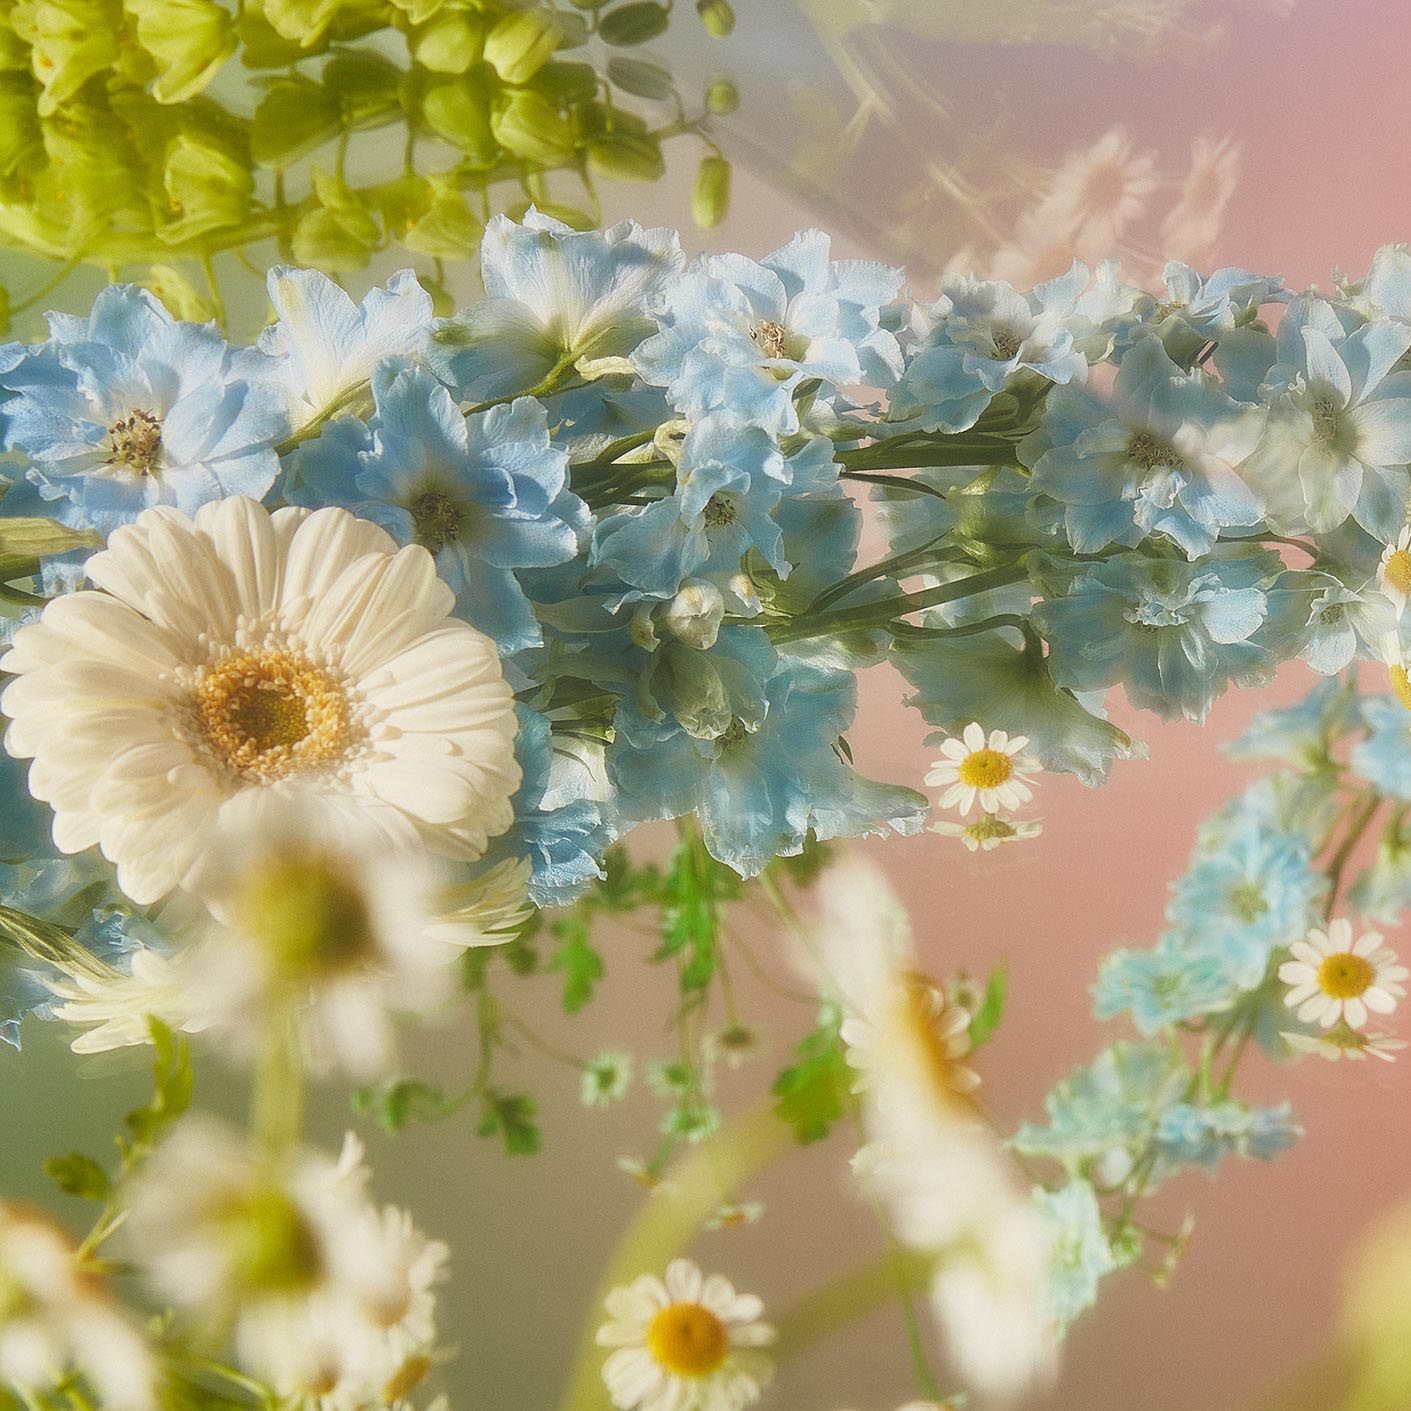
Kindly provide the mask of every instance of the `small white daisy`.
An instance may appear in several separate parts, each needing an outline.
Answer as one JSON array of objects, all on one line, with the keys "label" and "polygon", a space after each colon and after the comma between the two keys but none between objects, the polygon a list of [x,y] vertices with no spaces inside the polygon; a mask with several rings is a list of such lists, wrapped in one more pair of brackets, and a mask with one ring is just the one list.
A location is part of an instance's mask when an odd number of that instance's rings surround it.
[{"label": "small white daisy", "polygon": [[944,789],[939,799],[940,808],[957,807],[962,815],[968,814],[977,802],[987,814],[1017,809],[1033,798],[1027,775],[1038,768],[1037,762],[1024,752],[1028,736],[1009,736],[1004,730],[992,730],[988,735],[978,722],[971,722],[960,736],[941,743],[942,756],[924,778],[926,786]]},{"label": "small white daisy", "polygon": [[1029,839],[1040,835],[1042,831],[1041,820],[1002,819],[997,813],[985,812],[974,823],[967,823],[954,820],[938,820],[929,825],[929,830],[940,835],[958,838],[972,852],[993,850],[1003,844]]},{"label": "small white daisy", "polygon": [[1408,598],[1411,594],[1411,527],[1403,527],[1394,542],[1387,545],[1381,557],[1378,570],[1378,582],[1382,590],[1395,606],[1398,619],[1404,614]]},{"label": "small white daisy", "polygon": [[625,1097],[630,1087],[634,1065],[632,1056],[625,1052],[604,1050],[588,1062],[583,1071],[580,1090],[580,1101],[586,1107],[606,1108]]},{"label": "small white daisy", "polygon": [[1343,1058],[1358,1060],[1374,1057],[1386,1062],[1394,1062],[1394,1053],[1406,1047],[1406,1041],[1382,1034],[1368,1034],[1340,1027],[1323,1034],[1311,1035],[1289,1031],[1281,1032],[1281,1037],[1297,1052],[1315,1054],[1330,1061],[1336,1061]]},{"label": "small white daisy", "polygon": [[618,1411],[737,1411],[756,1402],[772,1376],[772,1362],[759,1350],[774,1342],[775,1330],[760,1319],[764,1307],[757,1296],[740,1294],[719,1274],[708,1277],[690,1260],[677,1259],[667,1266],[664,1280],[645,1274],[629,1285],[611,1290],[604,1303],[610,1318],[597,1332],[597,1344],[614,1349],[603,1366],[603,1379]]},{"label": "small white daisy", "polygon": [[1405,995],[1403,982],[1411,972],[1397,963],[1396,953],[1382,945],[1382,934],[1368,931],[1354,942],[1350,921],[1340,918],[1331,922],[1325,932],[1314,927],[1304,939],[1289,946],[1294,959],[1279,966],[1278,977],[1291,987],[1285,997],[1285,1005],[1296,1010],[1299,1019],[1330,1028],[1341,1019],[1358,1031],[1367,1023],[1370,1011],[1388,1015]]}]

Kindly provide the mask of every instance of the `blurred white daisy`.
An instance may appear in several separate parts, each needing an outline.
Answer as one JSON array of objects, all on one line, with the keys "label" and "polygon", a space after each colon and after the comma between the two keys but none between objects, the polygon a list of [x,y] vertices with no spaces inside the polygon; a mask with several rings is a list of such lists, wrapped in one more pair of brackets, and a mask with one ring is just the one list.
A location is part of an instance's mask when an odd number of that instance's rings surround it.
[{"label": "blurred white daisy", "polygon": [[296,795],[336,824],[377,827],[388,846],[420,846],[442,856],[473,859],[512,821],[511,797],[519,783],[512,693],[491,640],[451,614],[454,599],[424,548],[399,548],[385,531],[340,509],[270,511],[234,496],[205,505],[193,521],[171,508],[154,508],[117,531],[85,567],[97,590],[69,593],[48,603],[39,621],[18,630],[0,668],[15,675],[0,700],[10,722],[5,743],[12,755],[31,759],[29,790],[55,809],[54,841],[66,853],[100,845],[128,896],[146,906],[180,885],[198,891],[218,833],[240,822],[256,827],[271,799]]},{"label": "blurred white daisy", "polygon": [[1390,1014],[1405,995],[1404,981],[1411,972],[1397,963],[1396,953],[1383,945],[1382,934],[1370,930],[1354,940],[1350,922],[1341,917],[1331,922],[1326,931],[1315,928],[1288,948],[1295,959],[1280,964],[1278,977],[1291,987],[1285,996],[1285,1005],[1296,1010],[1298,1019],[1330,1028],[1341,1019],[1354,1029],[1362,1029],[1371,1013]]},{"label": "blurred white daisy", "polygon": [[106,1287],[92,1270],[80,1268],[74,1243],[45,1213],[9,1202],[0,1202],[0,1387],[19,1390],[26,1406],[47,1405],[50,1392],[77,1373],[88,1381],[106,1411],[151,1411],[157,1404],[154,1361],[142,1336],[108,1297]]},{"label": "blurred white daisy", "polygon": [[1026,840],[1041,835],[1042,825],[1039,820],[1002,819],[997,813],[985,812],[975,821],[970,823],[947,819],[937,820],[929,825],[929,831],[943,836],[956,837],[972,852],[992,850],[1006,843]]},{"label": "blurred white daisy", "polygon": [[609,1292],[605,1304],[610,1319],[596,1332],[598,1345],[614,1349],[604,1363],[603,1379],[618,1411],[738,1411],[757,1402],[772,1373],[772,1363],[761,1349],[774,1342],[774,1330],[761,1320],[762,1302],[753,1295],[740,1294],[720,1275],[705,1277],[693,1262],[681,1258],[668,1265],[664,1280],[648,1274]]},{"label": "blurred white daisy", "polygon": [[1398,619],[1404,614],[1408,598],[1411,594],[1411,527],[1403,527],[1394,541],[1386,546],[1379,563],[1378,574],[1378,584],[1394,605]]},{"label": "blurred white daisy", "polygon": [[1371,1057],[1387,1062],[1395,1062],[1395,1053],[1406,1047],[1406,1041],[1382,1034],[1372,1034],[1339,1027],[1321,1034],[1311,1035],[1291,1031],[1281,1032],[1281,1037],[1297,1052],[1317,1055],[1331,1061],[1342,1059],[1361,1060]]},{"label": "blurred white daisy", "polygon": [[1038,767],[1037,762],[1023,752],[1029,740],[1026,736],[1009,736],[1004,730],[991,730],[988,735],[978,722],[971,722],[959,737],[942,741],[941,757],[924,778],[926,786],[943,789],[938,802],[941,808],[957,807],[962,815],[968,814],[977,802],[987,814],[1017,809],[1033,797],[1027,776]]}]

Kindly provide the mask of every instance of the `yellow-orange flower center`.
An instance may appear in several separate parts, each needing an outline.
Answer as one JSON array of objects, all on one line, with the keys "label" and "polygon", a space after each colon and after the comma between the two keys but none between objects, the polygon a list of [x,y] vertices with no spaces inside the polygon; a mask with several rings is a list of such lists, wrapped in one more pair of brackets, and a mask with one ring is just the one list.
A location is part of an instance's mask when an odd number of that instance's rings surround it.
[{"label": "yellow-orange flower center", "polygon": [[957,1080],[957,1062],[946,1039],[941,1032],[939,1022],[947,1010],[932,982],[923,975],[908,975],[903,982],[902,1020],[920,1057],[925,1074],[935,1095],[945,1103],[954,1102],[962,1086]]},{"label": "yellow-orange flower center", "polygon": [[1358,998],[1371,986],[1375,978],[1375,973],[1370,963],[1363,957],[1351,952],[1341,952],[1327,956],[1320,964],[1317,973],[1317,982],[1323,993],[1329,997],[1341,1000]]},{"label": "yellow-orange flower center", "polygon": [[202,672],[194,687],[194,702],[201,733],[216,756],[237,773],[268,780],[330,762],[346,752],[351,739],[347,694],[327,672],[288,650],[261,653],[240,652],[225,658]]},{"label": "yellow-orange flower center", "polygon": [[656,1362],[666,1370],[680,1376],[697,1377],[709,1375],[721,1366],[729,1351],[728,1331],[720,1318],[704,1306],[694,1303],[672,1303],[653,1315],[646,1334],[647,1348]]},{"label": "yellow-orange flower center", "polygon": [[1385,580],[1389,586],[1401,593],[1411,596],[1411,550],[1399,549],[1392,552],[1387,558],[1383,571]]},{"label": "yellow-orange flower center", "polygon": [[1401,665],[1391,665],[1388,672],[1392,693],[1396,698],[1406,709],[1411,710],[1411,685],[1406,668]]},{"label": "yellow-orange flower center", "polygon": [[960,763],[958,769],[958,778],[966,786],[980,789],[997,787],[1005,782],[1012,773],[1012,764],[1009,756],[1001,751],[989,748],[982,748],[967,755]]}]

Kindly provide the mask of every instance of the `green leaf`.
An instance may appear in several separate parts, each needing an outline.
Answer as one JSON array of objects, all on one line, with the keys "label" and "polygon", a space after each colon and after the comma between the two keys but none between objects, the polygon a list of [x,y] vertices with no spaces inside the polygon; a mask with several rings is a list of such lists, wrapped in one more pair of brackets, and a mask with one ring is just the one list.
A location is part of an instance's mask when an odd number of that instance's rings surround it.
[{"label": "green leaf", "polygon": [[371,1116],[388,1132],[398,1132],[411,1122],[435,1122],[451,1115],[462,1108],[470,1095],[466,1094],[448,1096],[441,1088],[415,1079],[401,1078],[388,1080],[378,1087],[357,1089],[352,1096],[353,1109],[360,1115]]},{"label": "green leaf", "polygon": [[532,1098],[525,1095],[503,1095],[492,1090],[486,1094],[484,1110],[477,1134],[487,1137],[500,1134],[507,1154],[513,1155],[536,1155],[541,1147],[540,1133],[536,1121],[536,1106]]},{"label": "green leaf", "polygon": [[548,966],[564,973],[563,1006],[565,1013],[572,1015],[578,1012],[591,1000],[597,982],[603,978],[605,969],[601,955],[590,943],[587,924],[578,918],[570,916],[555,922],[553,929],[559,940]]},{"label": "green leaf", "polygon": [[101,547],[103,541],[100,535],[88,530],[75,530],[50,519],[34,517],[14,517],[0,520],[0,555],[11,556],[26,560],[87,547]]},{"label": "green leaf", "polygon": [[799,1143],[806,1144],[822,1139],[847,1111],[855,1075],[847,1062],[845,1049],[839,1034],[839,1015],[831,1011],[796,1046],[797,1063],[779,1074],[772,1089],[776,1098],[775,1113],[792,1128]]},{"label": "green leaf", "polygon": [[107,1174],[97,1162],[77,1151],[66,1155],[47,1158],[43,1164],[44,1171],[64,1193],[85,1199],[101,1201],[106,1200],[111,1192],[111,1181]]},{"label": "green leaf", "polygon": [[150,1104],[126,1114],[124,1121],[137,1147],[149,1146],[187,1111],[191,1100],[193,1080],[189,1043],[154,1016],[148,1016],[148,1029],[155,1052],[153,1066],[154,1094]]},{"label": "green leaf", "polygon": [[999,1026],[1005,1006],[1007,990],[1007,969],[1003,966],[997,966],[989,975],[982,1001],[969,1023],[969,1034],[972,1050],[977,1049],[991,1037]]}]

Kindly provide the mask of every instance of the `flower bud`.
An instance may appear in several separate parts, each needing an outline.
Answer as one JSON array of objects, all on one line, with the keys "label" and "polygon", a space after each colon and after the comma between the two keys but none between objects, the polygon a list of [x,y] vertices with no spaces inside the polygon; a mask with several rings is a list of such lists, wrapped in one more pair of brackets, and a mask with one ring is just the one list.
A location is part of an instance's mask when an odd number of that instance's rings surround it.
[{"label": "flower bud", "polygon": [[499,148],[491,123],[491,90],[481,71],[431,87],[422,99],[422,114],[428,126],[437,134],[461,149],[473,168],[489,168],[498,160]]},{"label": "flower bud", "polygon": [[591,141],[587,148],[588,163],[598,175],[617,180],[656,181],[664,175],[665,166],[659,143],[655,138],[623,132],[613,132]]},{"label": "flower bud", "polygon": [[716,116],[727,116],[737,111],[740,102],[738,88],[729,78],[722,76],[712,81],[706,91],[705,104],[707,111]]},{"label": "flower bud", "polygon": [[527,83],[548,60],[558,46],[560,35],[550,16],[542,10],[525,10],[505,15],[492,27],[484,41],[484,57],[506,83],[519,84]]},{"label": "flower bud", "polygon": [[491,116],[491,130],[497,142],[511,153],[546,166],[557,166],[571,160],[574,154],[574,133],[571,125],[543,95],[532,89],[507,92]]},{"label": "flower bud", "polygon": [[735,25],[735,14],[729,0],[697,0],[697,10],[704,28],[714,38],[724,38],[731,34]]},{"label": "flower bud", "polygon": [[665,32],[669,24],[669,13],[664,6],[651,0],[634,0],[636,2],[618,6],[603,16],[599,28],[599,35],[606,43],[616,46],[631,46],[647,42],[658,37]]},{"label": "flower bud", "polygon": [[484,21],[476,14],[463,11],[449,11],[438,15],[409,36],[409,51],[414,62],[434,73],[463,74],[481,59],[486,42]]},{"label": "flower bud", "polygon": [[724,599],[719,589],[709,581],[688,579],[661,613],[661,625],[681,642],[699,650],[707,650],[715,644],[724,614]]},{"label": "flower bud", "polygon": [[700,163],[693,188],[691,202],[693,218],[698,227],[709,229],[717,226],[728,213],[731,185],[731,166],[727,159],[716,155],[707,155]]}]

